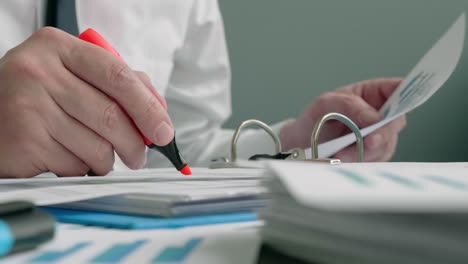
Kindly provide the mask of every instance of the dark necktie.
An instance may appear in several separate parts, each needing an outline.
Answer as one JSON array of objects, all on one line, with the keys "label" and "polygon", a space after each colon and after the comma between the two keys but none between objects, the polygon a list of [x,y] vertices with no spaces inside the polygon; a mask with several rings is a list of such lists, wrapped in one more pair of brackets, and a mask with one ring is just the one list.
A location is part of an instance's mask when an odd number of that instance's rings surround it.
[{"label": "dark necktie", "polygon": [[75,4],[75,0],[48,0],[46,10],[46,26],[50,26],[58,28],[67,32],[72,35],[77,36],[79,32],[77,24]]}]

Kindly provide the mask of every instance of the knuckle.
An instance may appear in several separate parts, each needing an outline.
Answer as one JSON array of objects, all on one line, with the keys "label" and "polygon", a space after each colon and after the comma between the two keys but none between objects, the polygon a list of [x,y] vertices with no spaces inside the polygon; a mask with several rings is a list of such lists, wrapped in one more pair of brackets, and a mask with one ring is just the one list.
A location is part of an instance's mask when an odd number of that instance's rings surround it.
[{"label": "knuckle", "polygon": [[349,109],[356,105],[356,97],[350,94],[341,94],[340,98],[341,102],[345,107],[347,109]]},{"label": "knuckle", "polygon": [[328,109],[328,108],[333,101],[335,101],[336,95],[337,97],[336,93],[332,92],[326,92],[317,97],[314,101],[313,106],[318,109]]},{"label": "knuckle", "polygon": [[136,83],[133,73],[129,66],[123,63],[114,63],[109,67],[108,80],[108,86],[112,88],[113,92],[114,90],[117,95],[120,92],[119,89],[125,89],[134,86]]},{"label": "knuckle", "polygon": [[23,118],[31,115],[31,111],[35,111],[37,102],[35,99],[30,96],[26,94],[18,93],[13,94],[15,95],[9,96],[10,97],[6,101],[5,115],[16,119],[25,119]]},{"label": "knuckle", "polygon": [[158,108],[159,103],[156,97],[154,96],[149,96],[144,106],[143,111],[144,111],[140,121],[149,120],[154,120],[158,122],[162,120],[163,114],[160,108],[159,106]]},{"label": "knuckle", "polygon": [[110,131],[116,128],[119,123],[119,120],[121,115],[121,111],[119,105],[115,102],[111,101],[104,109],[104,112],[102,116],[101,128],[105,131]]},{"label": "knuckle", "polygon": [[317,103],[321,102],[328,103],[328,102],[333,100],[336,96],[336,93],[332,92],[326,92],[324,93],[318,97],[316,101]]},{"label": "knuckle", "polygon": [[49,42],[51,41],[55,41],[61,39],[61,38],[64,33],[60,30],[56,28],[52,27],[44,27],[40,29],[33,34],[33,37],[38,39],[41,40]]},{"label": "knuckle", "polygon": [[34,56],[29,55],[28,52],[18,50],[18,51],[10,54],[7,58],[5,63],[6,71],[12,76],[19,76],[29,78],[35,80],[39,80],[46,76],[44,67],[38,67],[38,66],[34,59]]},{"label": "knuckle", "polygon": [[337,107],[338,109],[342,108],[343,109],[349,109],[355,105],[356,103],[356,98],[354,95],[346,93],[341,93],[335,91],[331,92],[327,92],[320,96],[317,102],[323,106],[324,107],[332,105],[335,108],[338,104],[342,106],[343,107]]},{"label": "knuckle", "polygon": [[145,72],[139,71],[135,71],[135,73],[145,85],[147,85],[151,84],[151,81],[149,77]]},{"label": "knuckle", "polygon": [[336,112],[347,115],[351,115],[358,110],[356,98],[354,95],[346,93],[342,93],[334,91],[335,92],[328,92],[322,95],[319,103],[319,107],[323,109],[327,109],[332,112]]},{"label": "knuckle", "polygon": [[149,79],[149,78],[145,72],[136,70],[133,72],[140,78],[145,79]]}]

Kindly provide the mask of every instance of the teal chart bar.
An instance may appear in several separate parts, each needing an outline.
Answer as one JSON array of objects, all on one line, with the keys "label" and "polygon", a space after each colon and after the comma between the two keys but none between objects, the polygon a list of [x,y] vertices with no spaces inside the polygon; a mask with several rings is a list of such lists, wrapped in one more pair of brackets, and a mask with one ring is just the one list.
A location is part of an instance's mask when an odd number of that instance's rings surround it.
[{"label": "teal chart bar", "polygon": [[63,251],[50,251],[42,253],[39,255],[30,260],[30,262],[35,263],[39,262],[46,263],[56,262],[62,260],[67,257],[73,254],[86,247],[91,243],[88,242],[81,242]]},{"label": "teal chart bar", "polygon": [[339,168],[332,170],[351,180],[355,183],[356,183],[360,185],[368,186],[372,184],[366,177],[361,176],[354,172],[347,170]]},{"label": "teal chart bar", "polygon": [[196,238],[189,240],[184,246],[180,247],[168,247],[161,252],[158,256],[153,259],[152,263],[162,264],[175,263],[179,263],[183,262],[186,258],[201,241],[201,239],[197,238]]},{"label": "teal chart bar", "polygon": [[443,177],[428,175],[430,176],[426,176],[426,179],[428,179],[439,184],[455,189],[460,190],[468,190],[467,185],[462,182],[454,180],[453,180]]},{"label": "teal chart bar", "polygon": [[139,240],[132,243],[126,243],[116,244],[111,247],[102,253],[91,260],[92,263],[115,263],[120,261],[124,258],[131,254],[141,246],[147,242],[147,240]]},{"label": "teal chart bar", "polygon": [[422,186],[421,186],[417,183],[407,178],[388,172],[382,172],[380,175],[394,182],[406,187],[413,189],[422,189]]}]

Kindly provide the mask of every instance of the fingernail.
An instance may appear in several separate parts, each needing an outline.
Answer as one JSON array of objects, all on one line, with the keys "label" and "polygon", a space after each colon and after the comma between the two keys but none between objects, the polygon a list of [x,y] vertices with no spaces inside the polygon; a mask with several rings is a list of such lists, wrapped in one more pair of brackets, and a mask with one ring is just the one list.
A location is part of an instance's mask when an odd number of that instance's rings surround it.
[{"label": "fingernail", "polygon": [[172,127],[166,122],[162,122],[158,127],[155,132],[155,136],[156,140],[155,143],[158,145],[163,146],[168,144],[173,139],[174,135],[174,133]]},{"label": "fingernail", "polygon": [[147,157],[145,152],[144,159],[143,158],[142,162],[139,166],[139,170],[140,169],[144,168],[147,162]]},{"label": "fingernail", "polygon": [[359,116],[359,120],[361,125],[369,125],[374,123],[378,121],[380,118],[379,114],[375,112],[369,111],[363,111]]}]

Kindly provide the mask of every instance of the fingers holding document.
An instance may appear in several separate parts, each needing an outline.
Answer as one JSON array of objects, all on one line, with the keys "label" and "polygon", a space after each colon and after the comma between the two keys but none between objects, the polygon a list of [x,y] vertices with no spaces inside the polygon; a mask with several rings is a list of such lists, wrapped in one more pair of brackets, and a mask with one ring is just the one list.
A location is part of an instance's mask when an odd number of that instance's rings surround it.
[{"label": "fingers holding document", "polygon": [[[291,120],[284,125],[280,132],[280,138],[285,150],[295,148],[306,148],[310,147],[310,136],[315,125],[319,121],[321,117],[328,113],[333,112],[339,113],[345,115],[355,122],[359,128],[364,128],[379,122],[383,118],[378,111],[388,98],[401,82],[401,78],[379,78],[360,82],[342,87],[330,92],[325,93],[318,97],[302,112],[297,119]],[[399,132],[406,126],[406,120],[404,115],[369,135],[364,139],[365,151],[364,161],[387,161],[393,156],[396,146]],[[341,122],[331,121],[326,123],[320,136],[320,142],[324,142],[350,133],[349,129]],[[356,161],[357,157],[356,150],[356,146],[352,145],[336,154],[336,157],[346,161]]]}]

